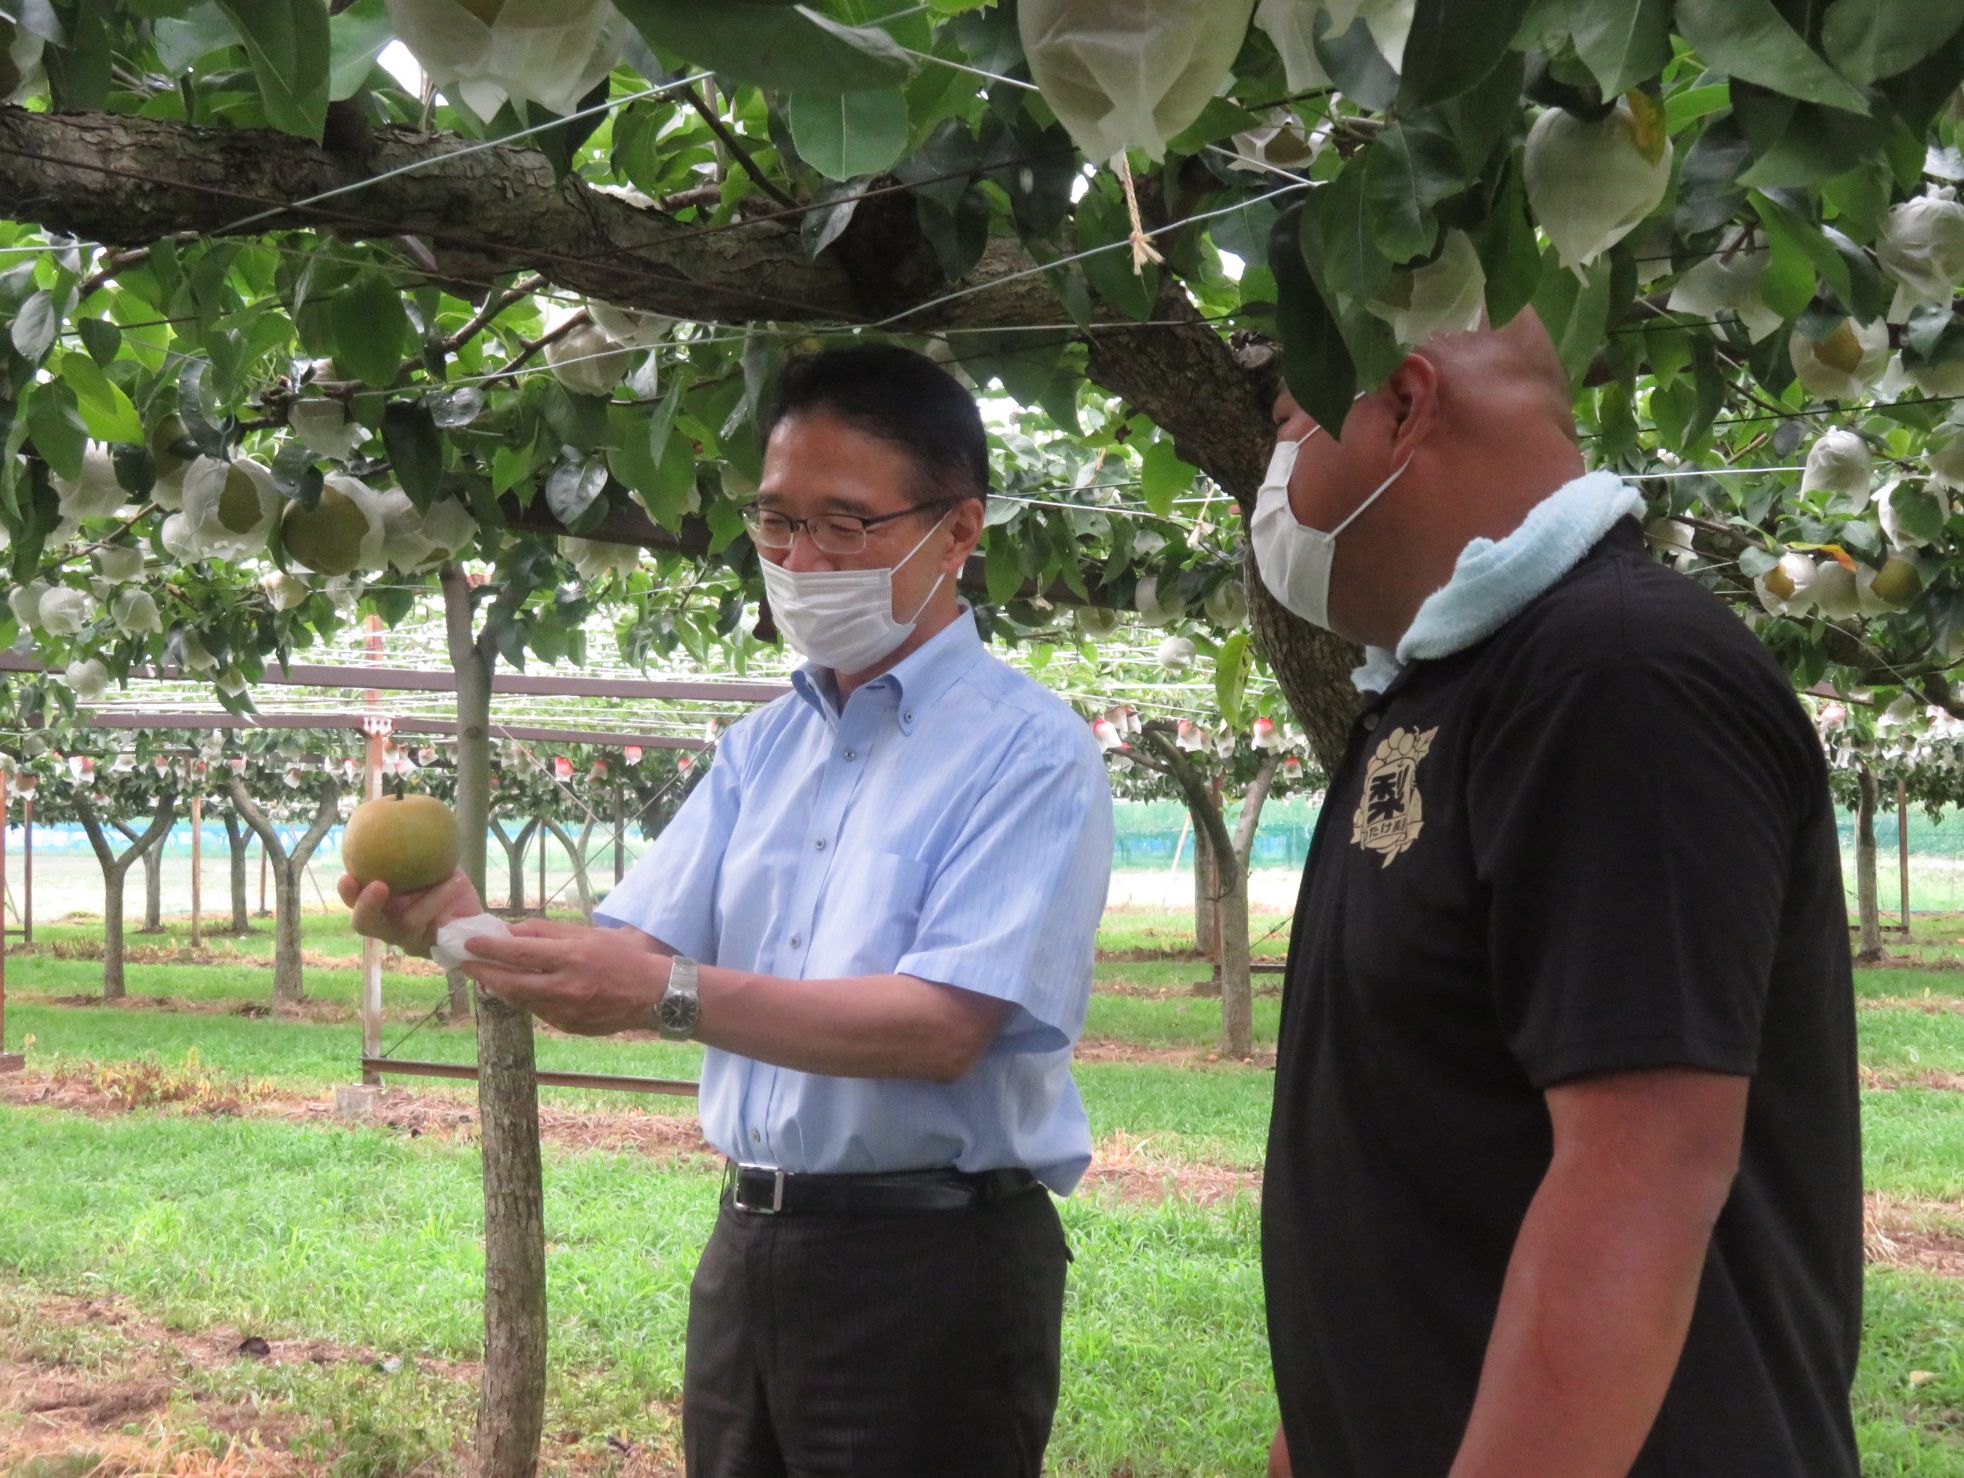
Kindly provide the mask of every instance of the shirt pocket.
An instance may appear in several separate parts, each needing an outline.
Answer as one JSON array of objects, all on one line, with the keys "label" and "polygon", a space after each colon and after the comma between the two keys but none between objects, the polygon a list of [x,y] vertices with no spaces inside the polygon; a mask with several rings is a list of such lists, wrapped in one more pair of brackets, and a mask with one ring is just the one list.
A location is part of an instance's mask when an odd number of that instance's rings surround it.
[{"label": "shirt pocket", "polygon": [[835,859],[822,893],[813,939],[804,974],[808,978],[890,973],[913,945],[931,872],[929,863],[889,851],[840,853]]}]

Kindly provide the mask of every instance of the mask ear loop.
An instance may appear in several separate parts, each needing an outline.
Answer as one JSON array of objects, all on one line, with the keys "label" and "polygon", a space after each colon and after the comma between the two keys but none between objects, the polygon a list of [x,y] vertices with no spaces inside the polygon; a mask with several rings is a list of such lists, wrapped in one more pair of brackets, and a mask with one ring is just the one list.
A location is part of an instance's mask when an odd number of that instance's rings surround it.
[{"label": "mask ear loop", "polygon": [[[923,536],[901,561],[889,569],[889,578],[909,561],[933,536],[946,522],[959,505],[946,510],[942,516]],[[947,577],[947,572],[942,570],[910,617],[903,624],[911,627],[917,622],[926,605],[930,603]]]},{"label": "mask ear loop", "polygon": [[1360,516],[1392,485],[1400,478],[1410,465],[1411,458],[1400,464],[1363,502],[1334,529],[1329,532],[1332,539],[1337,537]]}]

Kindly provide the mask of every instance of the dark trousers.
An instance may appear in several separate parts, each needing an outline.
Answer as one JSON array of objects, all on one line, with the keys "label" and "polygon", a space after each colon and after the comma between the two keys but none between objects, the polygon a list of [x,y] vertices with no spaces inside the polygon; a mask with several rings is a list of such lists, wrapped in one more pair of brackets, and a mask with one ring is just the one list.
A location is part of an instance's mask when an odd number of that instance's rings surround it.
[{"label": "dark trousers", "polygon": [[1038,1478],[1058,1396],[1063,1293],[1069,1253],[1050,1195],[1040,1189],[971,1210],[888,1216],[760,1215],[723,1207],[692,1282],[686,1346],[683,1424],[688,1478]]}]

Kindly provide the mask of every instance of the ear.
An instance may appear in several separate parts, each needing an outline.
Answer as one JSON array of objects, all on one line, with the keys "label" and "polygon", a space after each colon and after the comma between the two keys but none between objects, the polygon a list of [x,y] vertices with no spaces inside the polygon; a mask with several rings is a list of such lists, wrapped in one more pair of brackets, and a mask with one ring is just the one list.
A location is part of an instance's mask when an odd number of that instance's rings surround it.
[{"label": "ear", "polygon": [[940,562],[940,568],[948,575],[958,575],[979,542],[984,523],[985,505],[981,499],[965,498],[953,508],[949,516],[950,546]]},{"label": "ear", "polygon": [[1401,463],[1408,459],[1433,432],[1440,420],[1440,374],[1437,365],[1423,353],[1415,352],[1408,355],[1385,385],[1393,397],[1395,417],[1391,452],[1394,463]]}]

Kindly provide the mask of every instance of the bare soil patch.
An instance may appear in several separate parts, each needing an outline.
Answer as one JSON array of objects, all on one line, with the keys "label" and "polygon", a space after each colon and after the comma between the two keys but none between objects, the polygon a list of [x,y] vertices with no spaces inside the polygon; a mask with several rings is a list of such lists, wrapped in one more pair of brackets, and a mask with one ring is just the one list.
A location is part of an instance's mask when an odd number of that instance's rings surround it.
[{"label": "bare soil patch", "polygon": [[1906,1087],[1918,1087],[1947,1092],[1964,1092],[1964,1074],[1935,1069],[1909,1070],[1898,1068],[1874,1068],[1863,1066],[1860,1070],[1861,1086],[1865,1089],[1891,1091]]},{"label": "bare soil patch", "polygon": [[1865,1251],[1868,1263],[1964,1279],[1964,1202],[1924,1201],[1873,1192],[1865,1198],[1864,1227]]},{"label": "bare soil patch", "polygon": [[1074,1051],[1074,1059],[1078,1062],[1181,1066],[1214,1066],[1237,1063],[1273,1071],[1277,1053],[1266,1048],[1247,1058],[1228,1058],[1217,1050],[1177,1045],[1148,1045],[1112,1039],[1081,1039]]}]

